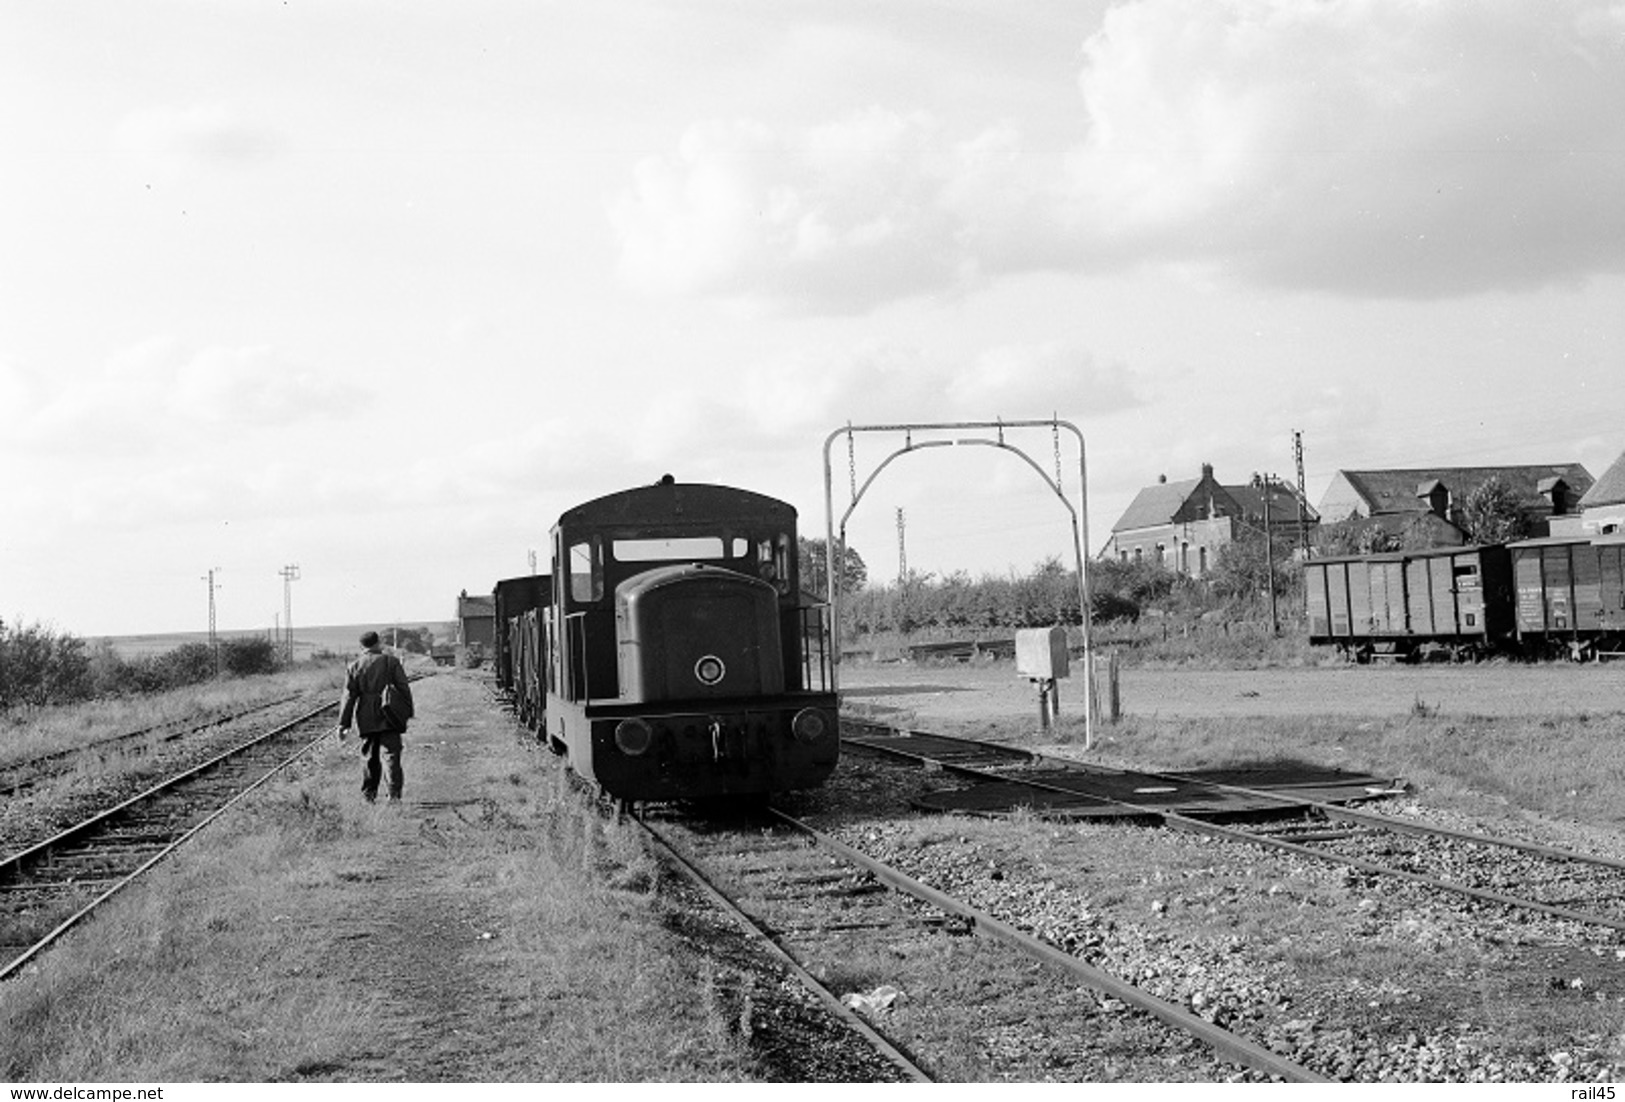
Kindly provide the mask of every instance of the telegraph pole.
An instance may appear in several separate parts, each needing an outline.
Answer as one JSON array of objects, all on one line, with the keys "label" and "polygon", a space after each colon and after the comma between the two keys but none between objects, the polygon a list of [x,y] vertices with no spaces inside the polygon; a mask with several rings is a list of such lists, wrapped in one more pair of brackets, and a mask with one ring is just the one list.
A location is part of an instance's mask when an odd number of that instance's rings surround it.
[{"label": "telegraph pole", "polygon": [[216,677],[220,672],[220,655],[217,632],[216,602],[215,595],[216,586],[215,575],[220,568],[210,568],[204,578],[208,586],[208,644],[214,659]]},{"label": "telegraph pole", "polygon": [[905,536],[905,516],[903,508],[898,507],[896,511],[896,520],[898,536],[898,554],[899,558],[898,579],[900,585],[906,584],[908,575],[907,566]]},{"label": "telegraph pole", "polygon": [[293,630],[293,622],[291,608],[291,583],[300,579],[300,567],[296,564],[283,566],[279,572],[284,581],[284,622],[286,637],[284,652],[286,662],[292,664],[294,647]]},{"label": "telegraph pole", "polygon": [[1272,487],[1276,480],[1274,475],[1268,473],[1261,475],[1255,474],[1253,480],[1254,487],[1262,486],[1263,519],[1266,554],[1266,571],[1273,635],[1279,636],[1279,621],[1273,563],[1273,539],[1271,527],[1271,505]]},{"label": "telegraph pole", "polygon": [[1293,443],[1297,482],[1299,545],[1305,558],[1308,554],[1308,541],[1307,520],[1305,511],[1306,493],[1304,467],[1302,435],[1301,431],[1293,430]]}]

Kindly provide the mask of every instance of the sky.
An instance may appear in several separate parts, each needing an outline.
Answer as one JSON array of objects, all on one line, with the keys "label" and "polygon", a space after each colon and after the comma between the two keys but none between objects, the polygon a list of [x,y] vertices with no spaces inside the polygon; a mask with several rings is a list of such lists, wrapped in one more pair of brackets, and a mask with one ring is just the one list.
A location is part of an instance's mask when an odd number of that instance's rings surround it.
[{"label": "sky", "polygon": [[[836,515],[882,463],[846,529],[872,576],[1022,573],[1052,556],[1073,563],[1072,507],[1096,552],[1139,488],[1213,465],[1221,483],[1295,474],[1295,432],[1312,503],[1339,469],[1580,462],[1598,476],[1625,446],[1625,5],[1599,0],[628,0],[612,3],[336,0],[68,0],[0,6],[0,620],[89,637],[207,629],[210,571],[221,631],[296,626],[450,620],[457,596],[527,572],[559,514],[576,503],[661,478],[740,485],[795,504],[804,534],[824,534],[826,455]],[[1004,432],[1011,447],[899,448],[937,438],[997,438],[997,431],[841,433],[853,425],[1066,421]]]}]

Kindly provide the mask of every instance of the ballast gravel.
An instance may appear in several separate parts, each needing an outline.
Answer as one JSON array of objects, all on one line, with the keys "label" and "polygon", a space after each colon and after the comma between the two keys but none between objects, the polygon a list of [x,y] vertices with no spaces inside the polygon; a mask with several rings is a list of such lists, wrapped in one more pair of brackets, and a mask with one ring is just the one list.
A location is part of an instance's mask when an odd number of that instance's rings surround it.
[{"label": "ballast gravel", "polygon": [[[1625,940],[1618,931],[1505,908],[1383,878],[1306,856],[1143,827],[1056,822],[1021,815],[1005,822],[912,815],[876,816],[878,792],[894,787],[899,801],[921,782],[898,767],[864,761],[854,781],[868,815],[840,811],[840,778],[831,787],[827,828],[843,841],[1129,982],[1330,1077],[1347,1082],[1613,1082],[1625,1077]],[[1440,848],[1450,866],[1428,874],[1473,880],[1501,857],[1466,845]],[[1385,813],[1480,830],[1406,799],[1383,807]],[[1592,837],[1587,851],[1610,850],[1619,840]],[[1527,833],[1553,845],[1553,832],[1532,824]]]}]

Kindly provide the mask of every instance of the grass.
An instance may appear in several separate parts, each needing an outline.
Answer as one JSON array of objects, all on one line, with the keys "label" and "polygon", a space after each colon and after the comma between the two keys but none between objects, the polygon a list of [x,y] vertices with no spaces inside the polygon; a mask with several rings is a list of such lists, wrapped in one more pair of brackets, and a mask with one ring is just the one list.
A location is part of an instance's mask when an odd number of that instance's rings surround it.
[{"label": "grass", "polygon": [[[37,971],[0,987],[0,1079],[20,1082],[377,1080],[534,1081],[731,1081],[749,1077],[751,1061],[734,1038],[749,1010],[730,1009],[718,992],[723,980],[666,936],[653,868],[629,828],[603,821],[573,797],[559,800],[538,774],[538,758],[513,743],[468,761],[474,798],[423,818],[354,799],[351,757],[319,761],[260,795],[73,936],[70,948],[45,955]],[[459,1035],[456,1023],[494,1005],[500,1009],[496,1035]],[[426,988],[438,1002],[433,1020],[422,1020],[421,997],[401,994]],[[410,898],[392,898],[383,888],[404,871]]]},{"label": "grass", "polygon": [[[1471,814],[1529,813],[1609,829],[1625,826],[1625,757],[1618,751],[1619,716],[1585,714],[1538,716],[1451,716],[1419,699],[1405,715],[1381,717],[1322,716],[1163,718],[1129,715],[1116,725],[1096,727],[1096,747],[1084,756],[1113,765],[1157,769],[1203,768],[1295,761],[1401,778],[1427,793],[1429,802]],[[1002,722],[938,723],[933,727],[1035,746],[1042,740],[1024,718]],[[1081,715],[1064,714],[1042,741],[1083,755],[1084,723]]]},{"label": "grass", "polygon": [[342,663],[323,665],[304,665],[279,674],[249,678],[229,678],[147,696],[96,701],[73,705],[0,712],[0,767],[128,732],[214,713],[239,709],[302,693],[329,692],[336,698],[342,689],[344,670]]}]

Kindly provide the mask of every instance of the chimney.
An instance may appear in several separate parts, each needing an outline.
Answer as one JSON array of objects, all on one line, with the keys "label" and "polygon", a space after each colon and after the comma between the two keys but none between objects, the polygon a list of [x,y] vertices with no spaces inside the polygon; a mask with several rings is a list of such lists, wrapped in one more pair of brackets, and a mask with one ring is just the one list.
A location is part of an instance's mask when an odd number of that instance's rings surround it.
[{"label": "chimney", "polygon": [[1214,469],[1212,463],[1203,463],[1201,466],[1201,472],[1203,480],[1211,480],[1213,477]]}]

